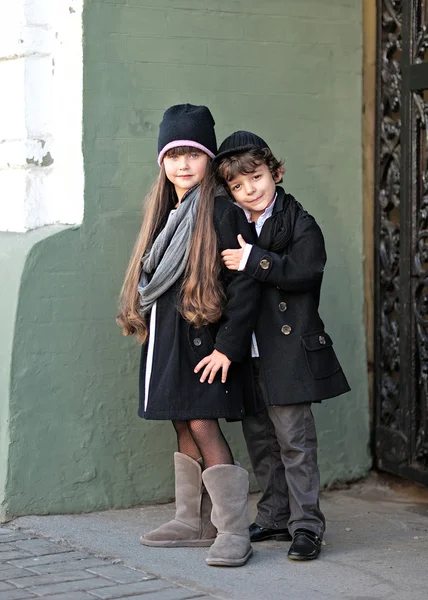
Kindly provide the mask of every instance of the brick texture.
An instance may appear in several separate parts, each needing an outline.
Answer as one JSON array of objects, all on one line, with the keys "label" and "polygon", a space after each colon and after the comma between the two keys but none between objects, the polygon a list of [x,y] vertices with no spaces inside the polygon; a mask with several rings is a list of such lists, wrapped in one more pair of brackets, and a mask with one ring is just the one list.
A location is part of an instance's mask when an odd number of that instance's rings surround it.
[{"label": "brick texture", "polygon": [[[31,539],[31,545],[27,543],[27,553],[31,552],[34,563],[39,560],[45,563],[36,568],[30,560],[25,562],[7,558],[14,551],[19,554],[18,546],[21,542],[20,535],[16,534],[17,540],[10,542],[12,551],[0,553],[0,600],[25,600],[29,598],[48,598],[62,600],[115,600],[125,598],[145,598],[149,600],[183,600],[202,597],[209,600],[208,596],[173,584],[141,571],[107,559],[103,560],[86,553],[78,553],[63,545],[42,539]],[[14,532],[0,526],[0,537],[7,537],[12,540]],[[80,556],[72,561],[66,561],[67,554]],[[49,556],[44,554],[47,548],[52,552]],[[64,561],[55,560],[62,556]],[[45,562],[51,559],[51,564]]]}]

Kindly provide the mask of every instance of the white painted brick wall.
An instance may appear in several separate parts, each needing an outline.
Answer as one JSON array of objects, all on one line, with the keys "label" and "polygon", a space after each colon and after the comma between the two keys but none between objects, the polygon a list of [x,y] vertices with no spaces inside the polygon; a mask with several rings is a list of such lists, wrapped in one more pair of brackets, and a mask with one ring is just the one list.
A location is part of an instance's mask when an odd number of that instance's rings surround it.
[{"label": "white painted brick wall", "polygon": [[0,97],[0,230],[20,232],[55,223],[74,224],[82,222],[84,180],[82,147],[82,80],[83,70],[82,47],[82,20],[83,0],[15,0],[11,2],[4,2],[0,8],[0,78],[2,90]]}]

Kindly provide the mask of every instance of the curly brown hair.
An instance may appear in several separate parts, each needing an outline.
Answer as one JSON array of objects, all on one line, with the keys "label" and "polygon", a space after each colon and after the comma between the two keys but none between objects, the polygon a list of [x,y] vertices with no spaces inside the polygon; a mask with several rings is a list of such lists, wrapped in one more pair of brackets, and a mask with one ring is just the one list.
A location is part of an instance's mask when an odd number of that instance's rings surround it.
[{"label": "curly brown hair", "polygon": [[[253,148],[227,156],[220,160],[216,167],[216,176],[224,181],[229,182],[236,178],[240,174],[249,174],[255,171],[260,164],[265,163],[277,183],[282,182],[282,178],[284,161],[276,159],[269,147],[265,148]],[[276,180],[279,175],[281,175],[280,179]]]}]

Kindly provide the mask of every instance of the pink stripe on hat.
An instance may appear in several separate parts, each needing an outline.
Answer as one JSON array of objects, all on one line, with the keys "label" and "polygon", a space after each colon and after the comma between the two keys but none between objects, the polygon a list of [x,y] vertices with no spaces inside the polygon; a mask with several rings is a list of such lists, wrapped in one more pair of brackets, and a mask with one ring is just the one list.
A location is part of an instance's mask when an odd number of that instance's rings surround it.
[{"label": "pink stripe on hat", "polygon": [[216,156],[207,148],[201,144],[197,142],[190,140],[176,140],[165,145],[161,151],[158,156],[158,162],[159,166],[161,166],[163,158],[166,152],[172,148],[183,147],[187,146],[196,148],[204,152],[212,159]]}]

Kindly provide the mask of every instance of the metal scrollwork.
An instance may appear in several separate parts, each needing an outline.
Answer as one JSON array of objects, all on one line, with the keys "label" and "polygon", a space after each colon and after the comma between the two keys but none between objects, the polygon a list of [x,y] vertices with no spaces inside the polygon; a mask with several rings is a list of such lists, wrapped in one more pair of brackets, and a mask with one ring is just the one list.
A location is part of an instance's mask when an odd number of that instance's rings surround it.
[{"label": "metal scrollwork", "polygon": [[379,194],[380,225],[379,256],[380,261],[379,282],[379,295],[381,316],[380,327],[381,342],[380,347],[381,376],[380,387],[380,406],[379,417],[381,425],[396,430],[400,421],[399,384],[400,360],[399,351],[399,318],[400,309],[399,292],[400,288],[399,273],[400,238],[400,176],[401,154],[400,138],[401,126],[400,116],[401,100],[401,68],[400,64],[401,42],[401,1],[391,1],[383,2],[382,24],[381,73],[381,103],[380,142],[380,171]]},{"label": "metal scrollwork", "polygon": [[[427,124],[428,104],[424,100],[423,92],[413,92],[413,99],[417,107],[416,114],[417,140],[420,147],[420,161],[418,167],[418,179],[420,184],[418,192],[418,208],[416,222],[416,229],[414,255],[414,265],[415,279],[413,303],[416,328],[416,349],[418,361],[418,392],[416,400],[415,415],[416,440],[414,455],[414,459],[428,466],[428,433],[427,429],[428,417],[428,410],[427,406],[428,398],[428,129]],[[422,32],[426,38],[425,25]]]},{"label": "metal scrollwork", "polygon": [[378,78],[380,89],[378,109],[376,247],[377,334],[376,341],[376,444],[378,465],[398,474],[404,474],[428,484],[428,68],[428,39],[426,17],[428,13],[428,0],[378,0],[381,37],[378,41]]}]

